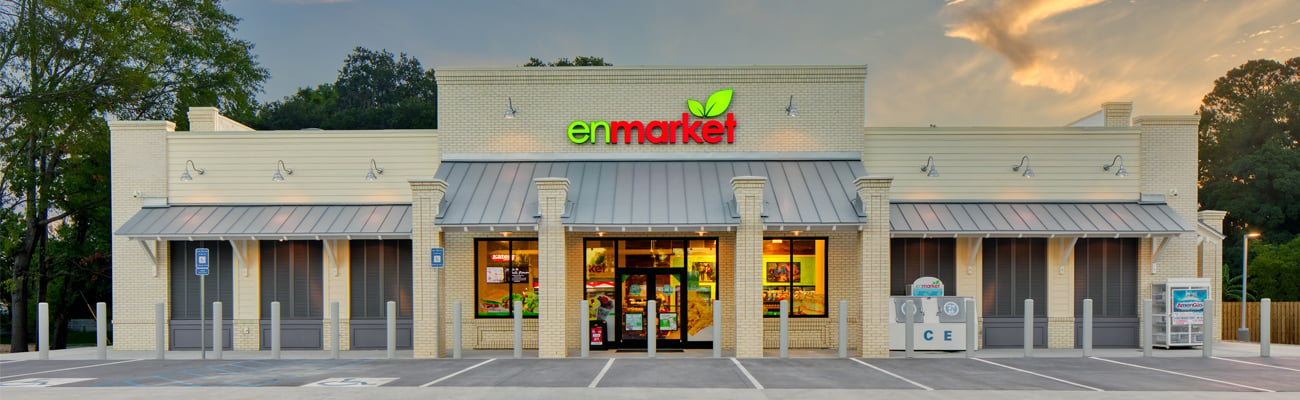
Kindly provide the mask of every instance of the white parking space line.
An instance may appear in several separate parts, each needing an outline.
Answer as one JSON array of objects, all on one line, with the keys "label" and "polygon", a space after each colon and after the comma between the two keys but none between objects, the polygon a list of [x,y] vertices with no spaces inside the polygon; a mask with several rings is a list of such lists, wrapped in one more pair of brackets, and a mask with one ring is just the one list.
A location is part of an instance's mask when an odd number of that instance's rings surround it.
[{"label": "white parking space line", "polygon": [[1250,362],[1239,360],[1217,357],[1211,357],[1215,359],[1234,362],[1253,365],[1266,367],[1279,369],[1292,371],[1296,372],[1300,372],[1300,369],[1291,368],[1274,365]]},{"label": "white parking space line", "polygon": [[594,379],[588,386],[588,388],[596,388],[608,371],[612,366],[615,360],[614,358],[610,358]]},{"label": "white parking space line", "polygon": [[886,370],[855,358],[850,358],[850,360],[854,361],[878,371],[911,384],[925,390],[929,391],[933,391],[935,389],[922,384]]},{"label": "white parking space line", "polygon": [[487,364],[497,359],[493,358],[479,363],[443,377],[419,386],[422,387],[428,387],[436,384],[471,370],[478,367]]},{"label": "white parking space line", "polygon": [[759,390],[763,390],[765,388],[758,381],[734,356],[731,360],[741,371],[748,379],[754,387]]},{"label": "white parking space line", "polygon": [[971,358],[974,360],[1024,373],[1048,379],[1067,384],[1095,391],[1101,392],[1105,390],[1098,388],[1089,386],[1054,377],[1010,366],[979,358]]},{"label": "white parking space line", "polygon": [[0,379],[6,379],[27,376],[44,374],[48,373],[65,371],[96,367],[140,361],[139,359],[134,359],[132,360],[128,360],[113,362],[83,366],[52,370],[37,372],[6,376],[0,377]]},{"label": "white parking space line", "polygon": [[1093,359],[1132,367],[1157,371],[1164,372],[1170,374],[1192,378],[1211,382],[1223,384],[1264,392],[1276,392],[1273,390],[1256,387],[1204,377],[1156,368],[1144,366],[1106,359],[1095,357],[1089,357]]},{"label": "white parking space line", "polygon": [[26,361],[24,360],[0,360],[0,364],[14,363],[17,362]]}]

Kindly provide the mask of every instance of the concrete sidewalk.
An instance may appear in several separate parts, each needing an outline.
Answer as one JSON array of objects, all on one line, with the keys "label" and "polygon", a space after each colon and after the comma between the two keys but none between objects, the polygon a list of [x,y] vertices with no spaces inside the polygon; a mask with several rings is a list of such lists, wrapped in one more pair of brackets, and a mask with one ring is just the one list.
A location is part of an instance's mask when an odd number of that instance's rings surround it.
[{"label": "concrete sidewalk", "polygon": [[[1217,342],[1213,348],[1215,357],[1259,357],[1259,343],[1229,342]],[[50,351],[50,360],[93,360],[97,358],[97,349],[93,347],[76,348]],[[1036,349],[1032,350],[1032,358],[1082,358],[1082,349]],[[1202,348],[1153,349],[1153,358],[1202,357]],[[1002,348],[977,350],[973,356],[983,358],[1023,358],[1023,350],[1019,348]],[[331,359],[331,352],[323,350],[286,350],[281,352],[281,359]],[[659,358],[712,358],[712,351],[708,349],[687,349],[682,351],[660,351],[655,355]],[[223,351],[222,360],[240,360],[271,359],[271,351],[229,351]],[[463,359],[513,358],[512,350],[463,350]],[[837,358],[836,349],[790,349],[790,358]],[[156,353],[152,351],[116,351],[110,347],[107,353],[110,360],[153,359]],[[1111,358],[1142,357],[1142,349],[1094,349],[1094,356]],[[350,350],[340,352],[340,359],[383,359],[387,357],[384,350]],[[623,352],[607,350],[590,352],[590,358],[647,358],[646,352]],[[1272,344],[1271,355],[1275,357],[1300,357],[1300,345]],[[964,358],[965,352],[927,351],[915,351],[914,358]],[[172,360],[197,360],[203,356],[200,351],[167,351],[164,358]],[[33,351],[25,353],[0,353],[0,360],[37,360],[40,353]],[[398,350],[395,359],[412,359],[414,353],[410,350]],[[537,350],[524,350],[523,358],[537,358]],[[767,349],[764,357],[775,358],[780,354],[776,349]],[[893,351],[890,358],[904,358],[904,351]],[[212,350],[206,353],[207,359],[215,359]],[[723,351],[723,357],[735,356],[732,352]],[[579,352],[573,351],[569,357],[577,357]]]}]

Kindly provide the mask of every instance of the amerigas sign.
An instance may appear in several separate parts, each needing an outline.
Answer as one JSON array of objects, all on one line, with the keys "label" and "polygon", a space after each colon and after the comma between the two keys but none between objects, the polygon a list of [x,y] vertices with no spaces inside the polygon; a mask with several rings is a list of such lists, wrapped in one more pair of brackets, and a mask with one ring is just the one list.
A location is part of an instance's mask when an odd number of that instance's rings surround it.
[{"label": "amerigas sign", "polygon": [[[641,144],[648,143],[652,144],[699,143],[715,144],[723,142],[734,143],[736,122],[732,113],[726,113],[733,95],[733,89],[726,89],[712,93],[704,104],[692,99],[686,101],[689,113],[681,113],[681,120],[644,122],[640,121],[574,121],[569,124],[567,131],[568,138],[575,144],[592,144],[596,143],[617,144]],[[725,120],[711,119],[725,114]],[[692,115],[700,119],[690,120]]]}]

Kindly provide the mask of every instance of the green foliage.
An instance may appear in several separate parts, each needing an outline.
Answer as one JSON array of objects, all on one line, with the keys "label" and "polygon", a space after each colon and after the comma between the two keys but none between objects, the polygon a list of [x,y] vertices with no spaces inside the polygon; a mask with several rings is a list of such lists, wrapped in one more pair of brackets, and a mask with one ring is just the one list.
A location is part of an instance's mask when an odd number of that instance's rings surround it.
[{"label": "green foliage", "polygon": [[1287,243],[1279,244],[1263,244],[1252,246],[1251,251],[1255,256],[1250,260],[1249,271],[1248,290],[1258,298],[1269,298],[1275,301],[1300,301],[1300,235]]},{"label": "green foliage", "polygon": [[585,56],[577,56],[572,61],[568,58],[560,58],[553,62],[545,62],[535,57],[530,57],[529,62],[523,65],[526,67],[559,67],[582,66],[613,66],[613,64],[605,62],[603,57]]},{"label": "green foliage", "polygon": [[1225,260],[1239,270],[1240,264],[1241,234],[1247,231],[1263,232],[1262,242],[1285,243],[1300,234],[1300,193],[1300,56],[1281,62],[1270,60],[1252,60],[1230,71],[1216,81],[1213,90],[1205,96],[1199,110],[1200,195],[1203,208],[1229,211],[1226,222]]},{"label": "green foliage", "polygon": [[[1242,288],[1242,282],[1239,267],[1235,272],[1228,264],[1223,265],[1222,281],[1222,301],[1229,302],[1239,302],[1241,298]],[[1250,289],[1253,287],[1248,288],[1247,297],[1250,301],[1255,301],[1256,297]]]},{"label": "green foliage", "polygon": [[[254,108],[254,96],[267,74],[250,55],[252,44],[232,37],[237,19],[214,1],[174,0],[17,0],[0,2],[0,160],[4,160],[0,191],[4,192],[1,246],[4,256],[6,290],[12,290],[16,344],[28,342],[22,327],[26,325],[30,288],[48,294],[57,321],[65,321],[70,299],[108,293],[107,272],[110,230],[109,211],[109,143],[106,119],[169,119],[177,121],[179,129],[186,129],[188,106],[216,106],[233,116],[248,115]],[[58,236],[49,237],[49,225],[62,221]],[[97,278],[84,274],[88,265],[104,272]]]},{"label": "green foliage", "polygon": [[303,88],[293,95],[263,106],[251,126],[263,130],[290,130],[308,128],[338,129],[436,129],[437,101],[436,83],[433,71],[424,69],[418,60],[403,53],[395,55],[386,50],[374,51],[358,46],[347,56],[335,82],[320,85],[315,88]]}]

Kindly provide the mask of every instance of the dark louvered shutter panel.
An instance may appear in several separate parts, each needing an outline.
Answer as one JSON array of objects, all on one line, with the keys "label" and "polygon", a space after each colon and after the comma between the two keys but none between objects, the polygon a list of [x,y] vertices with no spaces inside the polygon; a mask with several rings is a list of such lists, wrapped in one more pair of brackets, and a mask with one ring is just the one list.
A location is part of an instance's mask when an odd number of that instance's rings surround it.
[{"label": "dark louvered shutter panel", "polygon": [[270,301],[280,301],[283,319],[320,319],[324,316],[323,305],[323,244],[319,241],[261,241],[261,286],[263,318],[270,318]]},{"label": "dark louvered shutter panel", "polygon": [[1137,256],[1138,246],[1137,239],[1081,239],[1075,246],[1075,286],[1076,316],[1083,315],[1082,300],[1088,298],[1094,299],[1094,317],[1137,317]]},{"label": "dark louvered shutter panel", "polygon": [[1035,301],[1033,312],[1035,316],[1045,316],[1047,304],[1046,293],[1046,239],[984,239],[983,250],[983,286],[984,314],[988,317],[1018,317],[1024,315],[1023,300],[1032,297]]},{"label": "dark louvered shutter panel", "polygon": [[398,305],[398,317],[413,318],[413,245],[411,240],[399,240],[398,244],[396,268],[397,272],[398,290],[395,297]]},{"label": "dark louvered shutter panel", "polygon": [[[202,310],[210,318],[212,302],[222,301],[223,319],[233,319],[234,254],[228,241],[173,241],[169,243],[170,299],[172,319],[199,319],[201,315],[200,307],[209,307]],[[209,248],[209,273],[204,284],[206,291],[202,300],[207,302],[207,306],[200,305],[200,277],[195,274],[196,259],[194,251],[199,248]]]},{"label": "dark louvered shutter panel", "polygon": [[931,276],[939,278],[945,285],[945,295],[955,295],[956,291],[955,258],[955,239],[939,239],[897,238],[891,240],[891,295],[898,296],[908,295],[911,283],[922,276]]}]

